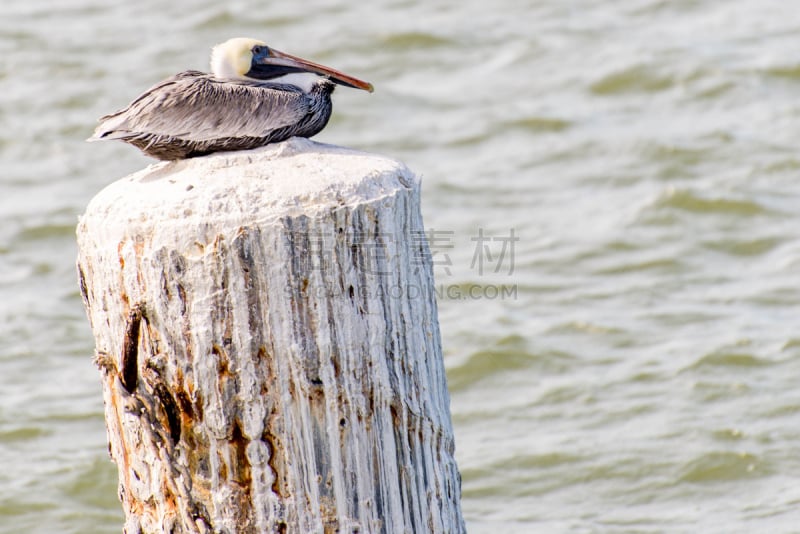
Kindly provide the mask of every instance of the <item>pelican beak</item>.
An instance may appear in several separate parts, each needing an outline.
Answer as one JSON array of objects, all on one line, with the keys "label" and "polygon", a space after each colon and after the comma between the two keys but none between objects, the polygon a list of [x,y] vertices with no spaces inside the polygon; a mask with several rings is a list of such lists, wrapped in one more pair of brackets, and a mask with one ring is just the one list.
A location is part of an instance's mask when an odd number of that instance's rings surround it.
[{"label": "pelican beak", "polygon": [[267,79],[293,72],[308,72],[329,78],[333,82],[346,86],[373,92],[373,86],[369,83],[343,73],[335,69],[294,56],[270,48],[267,54],[254,57],[250,72],[246,76],[262,79]]}]

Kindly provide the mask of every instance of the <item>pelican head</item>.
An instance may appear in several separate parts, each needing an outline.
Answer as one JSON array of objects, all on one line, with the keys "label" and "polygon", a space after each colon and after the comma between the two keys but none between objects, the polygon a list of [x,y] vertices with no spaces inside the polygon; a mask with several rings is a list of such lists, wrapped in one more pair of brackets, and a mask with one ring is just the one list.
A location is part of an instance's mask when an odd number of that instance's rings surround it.
[{"label": "pelican head", "polygon": [[374,87],[369,83],[358,79],[331,68],[284,53],[268,46],[263,42],[255,39],[245,38],[233,38],[212,48],[211,63],[211,71],[217,78],[268,80],[281,81],[276,79],[287,75],[299,73],[309,73],[326,78],[335,83],[349,87],[360,89],[372,92]]}]

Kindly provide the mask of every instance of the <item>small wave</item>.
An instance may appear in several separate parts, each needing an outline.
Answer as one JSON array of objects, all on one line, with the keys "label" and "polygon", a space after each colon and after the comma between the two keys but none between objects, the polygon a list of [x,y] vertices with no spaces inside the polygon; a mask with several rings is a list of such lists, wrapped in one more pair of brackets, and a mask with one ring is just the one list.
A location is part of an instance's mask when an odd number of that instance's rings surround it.
[{"label": "small wave", "polygon": [[74,236],[75,228],[75,224],[45,224],[41,225],[28,227],[21,230],[16,237],[16,242],[26,242],[30,241]]},{"label": "small wave", "polygon": [[469,355],[462,364],[448,369],[448,386],[452,392],[464,390],[476,383],[496,375],[528,369],[538,369],[542,371],[553,373],[563,373],[569,370],[573,364],[575,359],[572,355],[556,351],[549,351],[541,353],[528,352],[520,347],[504,347],[500,344],[489,349],[477,351]]},{"label": "small wave", "polygon": [[450,39],[429,33],[423,32],[402,32],[384,36],[380,41],[380,47],[395,50],[422,49],[427,49],[453,45],[455,43]]},{"label": "small wave", "polygon": [[492,467],[503,470],[537,469],[555,467],[563,465],[571,465],[583,462],[588,458],[582,456],[563,452],[549,451],[548,452],[534,453],[522,455],[516,455],[512,458],[507,458],[491,465]]},{"label": "small wave", "polygon": [[723,351],[719,352],[713,352],[703,356],[689,366],[689,369],[697,369],[705,367],[759,367],[771,365],[771,361],[760,358],[752,354],[744,352],[738,352]]},{"label": "small wave", "polygon": [[519,129],[535,133],[558,132],[568,129],[572,126],[572,122],[567,120],[555,117],[530,116],[504,122],[501,127],[501,130],[512,129]]},{"label": "small wave", "polygon": [[547,334],[573,334],[577,333],[582,334],[607,335],[615,335],[627,333],[625,331],[617,328],[603,326],[598,324],[582,321],[572,321],[558,325],[557,325],[547,330]]},{"label": "small wave", "polygon": [[26,441],[44,437],[52,433],[52,432],[43,428],[27,426],[6,430],[0,431],[0,443],[4,443],[22,441]]},{"label": "small wave", "polygon": [[615,275],[624,274],[647,271],[653,271],[663,273],[678,273],[686,269],[684,265],[680,260],[672,258],[658,258],[634,262],[628,262],[597,270],[594,274],[605,275]]},{"label": "small wave", "polygon": [[762,461],[755,455],[744,452],[717,451],[703,454],[687,463],[683,466],[681,475],[679,477],[679,482],[697,483],[727,481],[752,478],[764,474],[765,468]]},{"label": "small wave", "polygon": [[705,243],[705,246],[713,250],[729,254],[735,256],[743,256],[745,257],[762,255],[768,253],[782,243],[782,240],[778,238],[762,238],[760,239],[723,239],[711,242]]},{"label": "small wave", "polygon": [[761,72],[766,76],[778,78],[783,78],[793,80],[800,80],[800,62],[795,64],[785,65],[778,65],[766,68]]},{"label": "small wave", "polygon": [[706,143],[694,141],[693,145],[684,145],[657,143],[649,143],[645,145],[641,151],[643,156],[649,160],[657,162],[676,163],[687,165],[694,165],[700,163],[713,154],[713,149],[702,146]]},{"label": "small wave", "polygon": [[728,442],[741,440],[745,437],[743,432],[741,430],[733,428],[725,428],[713,432],[712,435],[715,439]]},{"label": "small wave", "polygon": [[788,340],[782,345],[781,350],[787,350],[795,348],[800,347],[800,338],[792,338]]},{"label": "small wave", "polygon": [[603,76],[589,86],[590,92],[597,95],[606,96],[630,93],[653,93],[663,91],[672,87],[675,83],[672,77],[657,72],[653,67],[646,65],[635,65]]},{"label": "small wave", "polygon": [[755,201],[718,197],[707,198],[696,192],[690,190],[677,188],[669,188],[655,203],[655,208],[664,208],[675,209],[694,213],[725,214],[744,216],[753,216],[765,214],[770,211]]},{"label": "small wave", "polygon": [[190,27],[196,30],[201,30],[221,28],[235,26],[237,22],[236,18],[227,10],[219,11],[215,10],[215,11],[198,15],[191,23]]}]

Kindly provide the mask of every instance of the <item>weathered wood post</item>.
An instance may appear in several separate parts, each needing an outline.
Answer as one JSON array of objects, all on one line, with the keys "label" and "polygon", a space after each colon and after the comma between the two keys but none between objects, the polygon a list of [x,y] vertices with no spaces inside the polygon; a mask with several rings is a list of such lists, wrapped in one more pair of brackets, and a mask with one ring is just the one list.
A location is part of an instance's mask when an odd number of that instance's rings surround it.
[{"label": "weathered wood post", "polygon": [[102,371],[105,412],[111,456],[118,465],[126,533],[186,532],[455,533],[465,531],[460,509],[460,489],[440,342],[430,256],[422,231],[418,178],[395,160],[297,139],[260,149],[156,165],[111,184],[91,201],[78,226],[80,285],[96,341],[97,361]]}]

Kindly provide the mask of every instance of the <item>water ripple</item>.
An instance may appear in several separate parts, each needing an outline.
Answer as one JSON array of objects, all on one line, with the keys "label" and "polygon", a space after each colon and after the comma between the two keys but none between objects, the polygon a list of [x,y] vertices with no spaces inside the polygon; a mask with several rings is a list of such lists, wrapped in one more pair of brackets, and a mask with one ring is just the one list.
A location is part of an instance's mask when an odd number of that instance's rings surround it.
[{"label": "water ripple", "polygon": [[656,65],[635,65],[603,75],[600,79],[591,83],[589,88],[592,93],[602,96],[622,95],[629,93],[653,93],[663,91],[674,86],[676,82],[671,76],[660,73]]},{"label": "water ripple", "polygon": [[687,462],[683,467],[678,481],[682,483],[708,483],[724,481],[745,480],[762,477],[770,473],[767,465],[758,456],[745,452],[713,451],[702,455]]},{"label": "water ripple", "polygon": [[715,196],[709,197],[695,190],[676,188],[669,188],[656,202],[654,207],[658,209],[673,209],[702,214],[717,214],[743,216],[750,217],[760,215],[769,214],[770,210],[753,200]]}]

